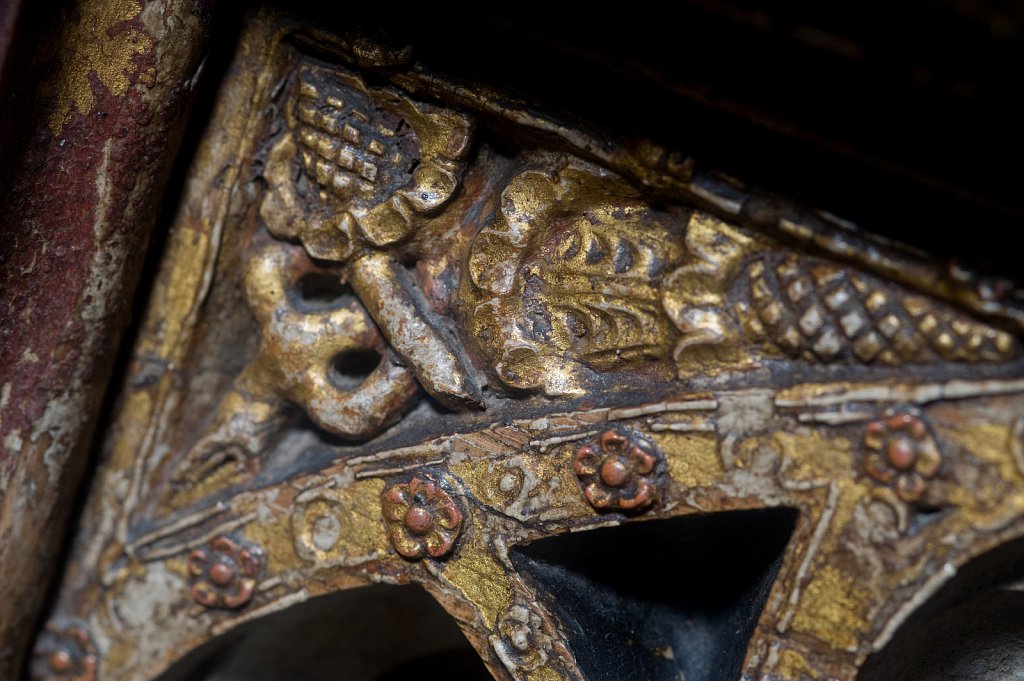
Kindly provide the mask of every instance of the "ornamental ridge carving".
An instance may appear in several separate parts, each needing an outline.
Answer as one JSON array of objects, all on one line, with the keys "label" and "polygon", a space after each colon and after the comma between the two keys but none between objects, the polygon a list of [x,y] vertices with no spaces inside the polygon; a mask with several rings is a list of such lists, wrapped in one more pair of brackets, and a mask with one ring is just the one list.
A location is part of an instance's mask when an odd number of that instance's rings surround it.
[{"label": "ornamental ridge carving", "polygon": [[813,363],[840,363],[902,365],[947,362],[996,362],[1009,360],[1019,354],[1019,343],[1008,333],[977,322],[950,307],[862,273],[820,259],[776,250],[733,228],[700,218],[691,221],[687,233],[687,262],[668,276],[664,283],[665,309],[683,335],[674,348],[676,360],[705,353],[732,361],[742,352],[752,350],[768,358],[782,356]]}]

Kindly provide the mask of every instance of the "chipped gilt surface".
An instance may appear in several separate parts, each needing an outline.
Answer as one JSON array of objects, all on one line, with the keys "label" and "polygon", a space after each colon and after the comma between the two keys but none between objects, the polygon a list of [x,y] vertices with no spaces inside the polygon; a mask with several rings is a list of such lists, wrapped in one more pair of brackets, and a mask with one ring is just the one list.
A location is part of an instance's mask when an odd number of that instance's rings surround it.
[{"label": "chipped gilt surface", "polygon": [[[370,86],[357,69],[351,43],[318,34],[314,59],[303,30],[261,14],[247,28],[211,129],[201,151],[163,266],[71,567],[32,664],[34,679],[153,679],[196,648],[246,623],[319,595],[373,583],[418,583],[452,613],[489,669],[500,679],[583,679],[583,673],[552,607],[508,560],[509,550],[544,537],[614,525],[741,509],[796,508],[797,523],[741,664],[744,679],[854,678],[859,667],[952,573],[983,552],[1024,534],[1024,385],[1019,358],[1020,311],[983,301],[955,281],[932,293],[917,274],[924,266],[899,250],[838,260],[831,222],[778,217],[775,231],[754,229],[740,218],[736,191],[720,195],[703,178],[662,178],[627,151],[610,149],[428,75],[383,52]],[[221,184],[205,167],[249,167],[263,180],[259,192]]]}]

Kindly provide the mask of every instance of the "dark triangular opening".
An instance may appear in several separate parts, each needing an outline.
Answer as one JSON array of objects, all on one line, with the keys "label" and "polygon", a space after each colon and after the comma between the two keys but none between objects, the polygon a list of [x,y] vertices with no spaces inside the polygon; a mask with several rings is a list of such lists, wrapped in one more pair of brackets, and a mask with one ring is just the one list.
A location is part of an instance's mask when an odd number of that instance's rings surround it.
[{"label": "dark triangular opening", "polygon": [[544,539],[512,551],[515,567],[533,580],[544,603],[562,622],[570,647],[588,681],[679,681],[737,681],[749,640],[781,563],[783,551],[792,533],[797,515],[791,508],[721,513],[630,524]]}]

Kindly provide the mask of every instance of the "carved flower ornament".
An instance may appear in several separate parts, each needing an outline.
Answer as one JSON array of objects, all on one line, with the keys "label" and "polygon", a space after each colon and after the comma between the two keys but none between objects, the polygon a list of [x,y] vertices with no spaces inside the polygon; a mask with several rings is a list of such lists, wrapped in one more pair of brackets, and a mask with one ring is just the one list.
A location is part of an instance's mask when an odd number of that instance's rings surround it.
[{"label": "carved flower ornament", "polygon": [[539,613],[532,606],[522,603],[516,603],[511,606],[499,617],[495,633],[489,637],[490,643],[504,665],[513,675],[522,671],[528,672],[538,669],[547,662],[552,646],[552,640]]},{"label": "carved flower ornament", "polygon": [[381,495],[382,511],[391,543],[399,554],[410,559],[418,559],[427,556],[440,559],[451,551],[462,527],[463,514],[453,498],[433,475],[422,472],[408,482],[392,485]]},{"label": "carved flower ornament", "polygon": [[900,413],[869,423],[864,438],[864,444],[867,451],[864,464],[866,472],[874,479],[885,484],[893,484],[896,492],[901,499],[908,502],[918,501],[926,490],[927,481],[935,477],[941,464],[941,456],[937,446],[924,422],[913,414]]},{"label": "carved flower ornament", "polygon": [[208,547],[194,550],[189,556],[188,562],[189,572],[193,576],[192,593],[194,600],[201,605],[212,608],[238,608],[250,602],[255,590],[256,580],[262,566],[262,553],[258,548],[243,546],[226,536],[220,536],[211,541]]},{"label": "carved flower ornament", "polygon": [[33,653],[29,676],[34,681],[63,679],[69,681],[96,681],[97,661],[95,649],[89,635],[83,626],[74,623],[64,627],[53,624],[48,624]]},{"label": "carved flower ornament", "polygon": [[658,498],[657,476],[661,455],[653,446],[638,437],[615,430],[608,430],[595,441],[578,447],[574,459],[574,469],[583,484],[585,497],[596,509],[632,511],[647,508]]}]

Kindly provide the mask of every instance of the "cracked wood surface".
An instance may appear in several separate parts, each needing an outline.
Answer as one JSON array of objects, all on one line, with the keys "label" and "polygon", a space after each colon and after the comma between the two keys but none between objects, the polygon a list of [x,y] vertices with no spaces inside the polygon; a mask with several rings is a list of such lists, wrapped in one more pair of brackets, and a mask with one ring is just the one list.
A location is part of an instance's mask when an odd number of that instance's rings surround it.
[{"label": "cracked wood surface", "polygon": [[51,579],[84,468],[93,456],[93,430],[129,317],[135,288],[198,74],[209,22],[207,5],[169,0],[141,4],[132,0],[85,0],[66,8],[59,21],[38,17],[46,8],[22,7],[20,20],[26,28],[42,23],[46,32],[13,46],[20,51],[7,54],[8,63],[33,64],[16,84],[5,80],[5,108],[10,105],[4,142],[6,181],[0,205],[0,289],[4,296],[0,316],[0,564],[0,678],[14,678]]}]

